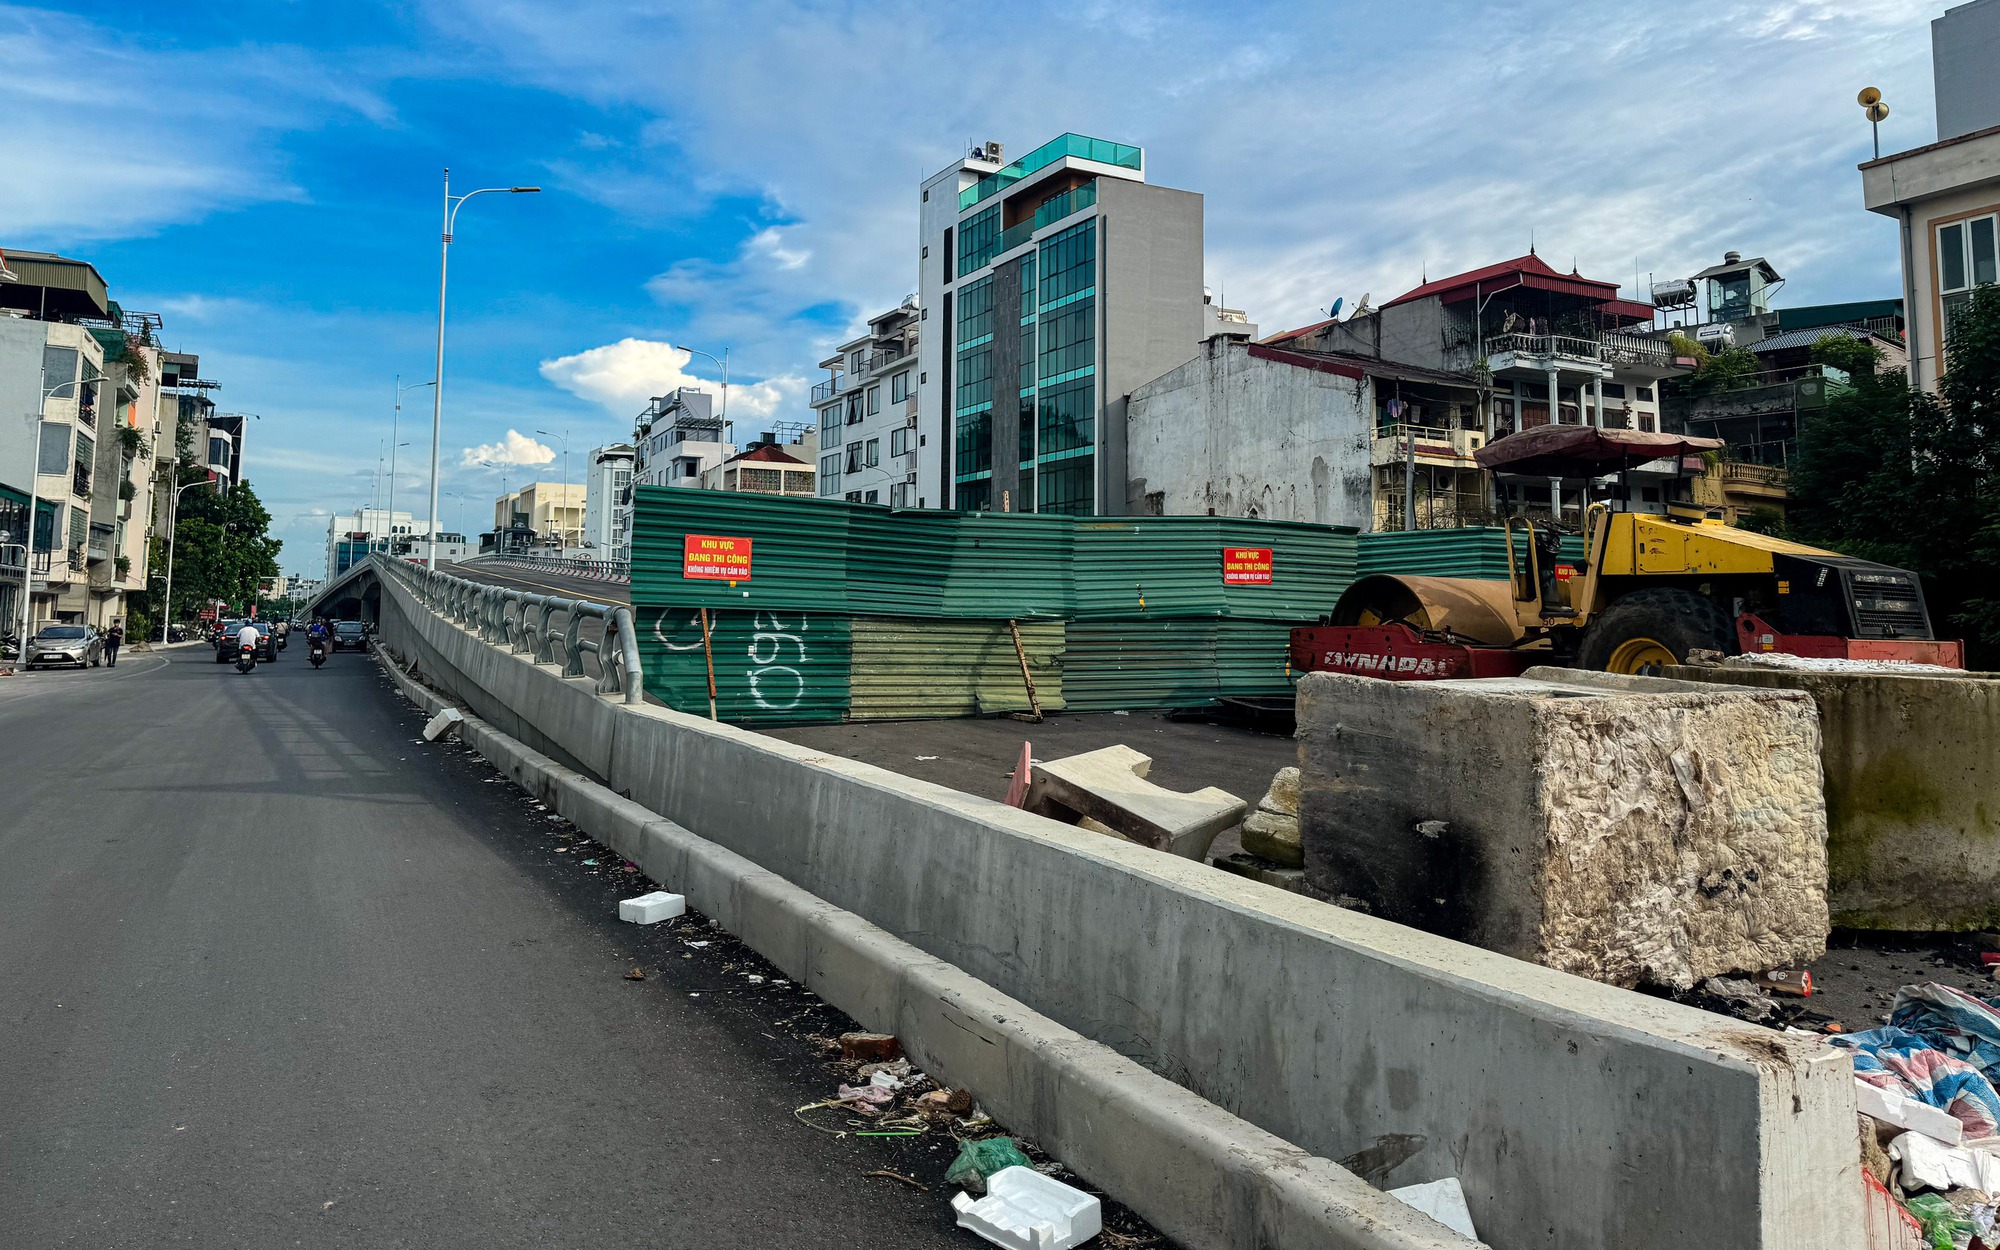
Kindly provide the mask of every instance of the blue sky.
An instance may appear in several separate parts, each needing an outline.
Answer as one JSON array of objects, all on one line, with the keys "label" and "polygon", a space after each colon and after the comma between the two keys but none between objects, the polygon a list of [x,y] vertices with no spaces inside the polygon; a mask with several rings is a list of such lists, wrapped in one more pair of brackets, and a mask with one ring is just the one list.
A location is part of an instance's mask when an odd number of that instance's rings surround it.
[{"label": "blue sky", "polygon": [[[503,477],[470,461],[513,458],[512,480],[561,477],[560,442],[534,432],[568,430],[575,479],[588,447],[626,435],[645,397],[718,372],[669,344],[731,350],[731,412],[742,439],[774,420],[803,420],[815,362],[862,320],[915,288],[917,183],[973,140],[999,139],[1016,155],[1067,129],[1145,145],[1150,179],[1206,194],[1208,281],[1268,330],[1309,321],[1337,296],[1384,298],[1434,276],[1520,254],[1532,235],[1545,259],[1608,280],[1686,275],[1733,249],[1768,256],[1789,280],[1779,304],[1894,295],[1897,287],[1894,224],[1862,211],[1855,164],[1869,155],[1855,91],[1877,84],[1891,104],[1885,151],[1933,140],[1928,22],[1947,6],[1898,0],[1795,0],[1667,6],[1531,3],[956,4],[658,0],[97,2],[0,9],[0,249],[56,250],[95,261],[124,307],[162,313],[169,347],[199,353],[224,409],[255,412],[246,471],[273,511],[288,571],[319,572],[328,513],[373,502],[395,377],[429,379],[434,328],[440,170],[451,165],[455,189],[538,182],[542,195],[474,199],[453,244],[443,483],[445,523],[480,529]],[[427,391],[407,395],[397,506],[426,492]]]}]

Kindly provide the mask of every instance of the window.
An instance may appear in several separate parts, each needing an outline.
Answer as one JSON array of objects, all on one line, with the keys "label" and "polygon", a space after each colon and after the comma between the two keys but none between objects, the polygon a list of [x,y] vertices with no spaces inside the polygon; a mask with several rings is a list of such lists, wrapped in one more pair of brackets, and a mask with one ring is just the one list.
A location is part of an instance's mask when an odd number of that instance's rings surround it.
[{"label": "window", "polygon": [[999,239],[1001,205],[995,204],[963,222],[959,227],[958,276],[962,277],[986,265],[996,253]]},{"label": "window", "polygon": [[961,352],[994,334],[993,313],[993,284],[990,276],[963,286],[958,293],[957,338]]},{"label": "window", "polygon": [[858,391],[849,395],[846,402],[846,424],[855,424],[861,422],[865,414],[862,408],[862,396]]},{"label": "window", "polygon": [[845,465],[845,472],[856,473],[862,470],[864,466],[864,445],[860,442],[855,442],[847,445],[845,449],[846,458]]},{"label": "window", "polygon": [[906,427],[898,427],[890,432],[890,456],[897,457],[906,455],[910,452],[909,439],[910,430]]},{"label": "window", "polygon": [[70,443],[71,427],[64,423],[46,422],[41,426],[38,472],[44,474],[58,475],[65,472],[70,462]]},{"label": "window", "polygon": [[873,504],[879,502],[879,490],[867,490],[864,495],[863,502]]},{"label": "window", "polygon": [[1040,307],[1047,308],[1081,292],[1095,287],[1095,218],[1060,232],[1043,243],[1040,250]]},{"label": "window", "polygon": [[820,410],[820,426],[823,432],[837,429],[842,421],[842,405],[838,403],[833,403]]},{"label": "window", "polygon": [[823,485],[832,487],[841,472],[843,457],[841,452],[836,451],[821,456],[819,462],[819,472]]},{"label": "window", "polygon": [[698,457],[682,457],[680,461],[680,476],[684,478],[692,478],[698,476],[700,469]]},{"label": "window", "polygon": [[989,344],[960,357],[957,390],[956,411],[962,414],[990,406],[992,395],[992,353]]},{"label": "window", "polygon": [[1938,282],[1947,335],[1958,312],[1968,305],[1975,287],[2000,281],[2000,249],[1996,249],[1996,229],[2000,227],[2000,218],[1988,215],[1943,226],[1938,229]]},{"label": "window", "polygon": [[1654,392],[1652,387],[1638,387],[1636,390],[1636,398],[1641,401],[1648,402],[1654,402]]},{"label": "window", "polygon": [[849,491],[845,493],[844,498],[845,502],[857,503],[862,502],[862,493],[858,491]]},{"label": "window", "polygon": [[1045,460],[1070,452],[1091,447],[1094,441],[1094,377],[1086,377],[1043,390],[1040,395],[1038,420],[1040,451]]},{"label": "window", "polygon": [[1040,512],[1072,515],[1091,515],[1094,511],[1093,457],[1086,456],[1045,467],[1040,474]]},{"label": "window", "polygon": [[73,348],[45,345],[43,361],[43,379],[41,384],[45,390],[55,390],[52,400],[74,399],[76,387],[66,385],[77,380],[78,351]]},{"label": "window", "polygon": [[890,504],[894,507],[908,507],[910,502],[910,486],[906,483],[897,482],[890,486]]},{"label": "window", "polygon": [[893,376],[890,383],[891,389],[890,400],[892,404],[906,402],[909,396],[909,386],[910,376],[909,371],[905,370]]},{"label": "window", "polygon": [[880,462],[880,438],[867,439],[865,446],[865,463],[867,467],[877,467]]},{"label": "window", "polygon": [[1039,375],[1045,381],[1094,365],[1095,355],[1094,327],[1095,317],[1095,299],[1086,299],[1043,314],[1040,323]]},{"label": "window", "polygon": [[881,397],[879,385],[867,389],[867,411],[870,416],[878,414],[881,409]]},{"label": "window", "polygon": [[1613,398],[1622,399],[1626,397],[1626,387],[1622,384],[1611,382],[1604,382],[1601,384],[1602,394],[1607,398]]}]

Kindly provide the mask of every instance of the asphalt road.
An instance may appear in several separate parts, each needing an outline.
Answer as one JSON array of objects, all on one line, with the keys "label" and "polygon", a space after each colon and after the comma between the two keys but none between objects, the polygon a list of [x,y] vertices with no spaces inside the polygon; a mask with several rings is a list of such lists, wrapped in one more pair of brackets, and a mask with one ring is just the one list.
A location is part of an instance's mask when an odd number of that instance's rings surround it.
[{"label": "asphalt road", "polygon": [[[827,1010],[776,974],[746,991],[745,963],[714,960],[726,937],[619,924],[612,903],[637,889],[614,861],[584,868],[584,848],[466,749],[417,741],[418,715],[390,692],[370,657],[343,653],[315,673],[296,646],[248,676],[211,663],[203,648],[124,656],[118,668],[0,678],[0,804],[0,1245],[31,1247],[703,1247],[964,1245],[938,1187],[950,1141],[914,1148],[811,1131],[791,1112],[832,1092],[822,1053],[770,1019]],[[932,1193],[865,1175],[882,1167],[924,1176]]]}]

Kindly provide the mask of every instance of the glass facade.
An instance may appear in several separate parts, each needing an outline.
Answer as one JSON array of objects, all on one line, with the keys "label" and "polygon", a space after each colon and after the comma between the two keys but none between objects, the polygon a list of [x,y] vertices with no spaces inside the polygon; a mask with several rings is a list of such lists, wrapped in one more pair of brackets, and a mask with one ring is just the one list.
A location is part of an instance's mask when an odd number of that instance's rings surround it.
[{"label": "glass facade", "polygon": [[1073,157],[1135,170],[1143,170],[1143,152],[1141,148],[1070,133],[1066,133],[1034,150],[1025,157],[983,177],[959,194],[959,211],[968,209],[1006,188],[1066,157]]},{"label": "glass facade", "polygon": [[997,204],[968,219],[959,226],[957,275],[962,277],[986,265],[999,250],[1001,213],[1001,206]]},{"label": "glass facade", "polygon": [[[992,274],[962,286],[957,295],[954,401],[955,434],[953,471],[957,507],[964,510],[991,508],[1089,515],[1095,509],[1096,325],[1096,222],[1093,217],[1048,237],[1017,263],[1021,295],[1017,323],[1011,330],[1000,325]],[[1017,403],[1019,446],[1004,450],[993,447],[995,404]],[[1018,458],[1018,484],[1011,499],[998,498],[993,481],[994,458],[1011,452]],[[994,378],[994,345],[998,334],[1018,335],[1017,367],[1008,379]]]}]

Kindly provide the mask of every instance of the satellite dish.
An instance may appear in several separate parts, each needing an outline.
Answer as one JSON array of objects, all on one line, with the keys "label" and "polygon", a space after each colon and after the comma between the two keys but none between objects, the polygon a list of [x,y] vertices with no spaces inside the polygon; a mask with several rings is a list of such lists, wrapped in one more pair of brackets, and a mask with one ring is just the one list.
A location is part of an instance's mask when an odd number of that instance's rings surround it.
[{"label": "satellite dish", "polygon": [[1336,297],[1328,311],[1328,316],[1330,320],[1338,320],[1344,301],[1344,297]]},{"label": "satellite dish", "polygon": [[1877,104],[1882,100],[1882,94],[1879,89],[1871,86],[1863,89],[1857,94],[1857,103],[1865,109]]}]

